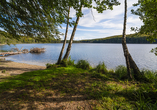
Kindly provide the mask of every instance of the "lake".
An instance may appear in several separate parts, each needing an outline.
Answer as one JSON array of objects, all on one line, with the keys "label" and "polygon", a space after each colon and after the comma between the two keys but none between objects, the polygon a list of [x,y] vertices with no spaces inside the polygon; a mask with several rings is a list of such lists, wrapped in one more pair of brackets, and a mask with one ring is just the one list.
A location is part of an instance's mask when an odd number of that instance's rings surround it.
[{"label": "lake", "polygon": [[[93,67],[97,65],[100,62],[104,62],[107,66],[108,69],[114,69],[119,65],[125,65],[125,59],[123,54],[122,45],[120,44],[113,44],[93,43],[75,43],[72,45],[72,49],[70,54],[71,58],[71,59],[75,60],[75,64],[78,60],[82,60],[81,59],[89,61],[89,62]],[[56,63],[61,50],[62,44],[60,43],[53,43],[51,44],[16,44],[16,46],[13,45],[7,46],[9,45],[2,45],[0,46],[0,50],[11,50],[11,48],[15,48],[16,47],[20,50],[22,46],[24,50],[25,49],[30,49],[34,47],[42,48],[46,48],[46,52],[39,54],[33,54],[31,53],[14,55],[5,57],[7,60],[11,60],[16,62],[32,64],[36,65],[40,65],[45,66],[46,63]],[[157,45],[155,44],[128,44],[128,48],[133,58],[137,64],[140,69],[144,68],[152,70],[157,70],[157,56],[150,52],[151,49],[157,47]]]}]

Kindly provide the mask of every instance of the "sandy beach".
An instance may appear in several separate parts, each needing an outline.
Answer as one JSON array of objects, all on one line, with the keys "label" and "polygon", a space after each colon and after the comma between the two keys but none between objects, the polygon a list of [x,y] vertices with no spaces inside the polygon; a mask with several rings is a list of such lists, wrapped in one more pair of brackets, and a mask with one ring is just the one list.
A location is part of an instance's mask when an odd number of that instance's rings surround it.
[{"label": "sandy beach", "polygon": [[0,77],[5,76],[15,75],[22,74],[22,73],[36,70],[41,70],[46,69],[46,66],[31,65],[30,64],[20,63],[15,62],[6,60],[5,61],[3,57],[1,57],[0,60]]}]

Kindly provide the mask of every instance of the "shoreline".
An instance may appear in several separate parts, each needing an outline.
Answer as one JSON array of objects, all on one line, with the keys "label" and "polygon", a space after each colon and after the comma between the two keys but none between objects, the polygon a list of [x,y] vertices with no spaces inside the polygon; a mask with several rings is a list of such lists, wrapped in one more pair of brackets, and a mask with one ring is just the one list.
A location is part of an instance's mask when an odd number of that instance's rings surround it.
[{"label": "shoreline", "polygon": [[0,46],[5,45],[7,44],[0,44]]},{"label": "shoreline", "polygon": [[38,70],[42,70],[46,69],[46,66],[32,65],[33,64],[22,63],[16,62],[9,60],[5,60],[3,57],[3,60],[1,56],[0,59],[0,77],[10,76],[22,74],[22,73],[27,72]]}]

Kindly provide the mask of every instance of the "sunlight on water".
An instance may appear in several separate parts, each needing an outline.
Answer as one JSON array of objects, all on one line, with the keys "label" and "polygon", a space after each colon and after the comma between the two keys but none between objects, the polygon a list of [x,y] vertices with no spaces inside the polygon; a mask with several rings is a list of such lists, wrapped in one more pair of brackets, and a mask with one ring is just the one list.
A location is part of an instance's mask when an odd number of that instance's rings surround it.
[{"label": "sunlight on water", "polygon": [[[90,61],[89,62],[92,66],[96,66],[99,62],[105,62],[105,63],[109,69],[115,69],[116,66],[121,65],[125,65],[125,61],[123,53],[121,44],[93,44],[82,43],[78,44],[74,44],[72,45],[72,49],[70,54],[71,58],[75,60],[75,64],[78,60],[82,59]],[[56,63],[62,46],[62,44],[58,43],[56,44],[17,44],[16,47],[20,49],[22,46],[24,50],[25,49],[30,49],[34,47],[42,48],[46,48],[46,52],[45,53],[37,54],[31,54],[33,53],[14,55],[6,57],[6,59],[11,60],[16,62],[32,64],[37,65],[45,66],[46,63]],[[157,70],[157,56],[150,52],[151,49],[157,46],[156,44],[128,44],[128,47],[131,54],[133,58],[139,67],[140,69],[145,68],[153,70]],[[16,46],[12,45],[10,46],[6,45],[3,45],[5,46],[0,46],[0,50],[12,50],[10,49]]]}]

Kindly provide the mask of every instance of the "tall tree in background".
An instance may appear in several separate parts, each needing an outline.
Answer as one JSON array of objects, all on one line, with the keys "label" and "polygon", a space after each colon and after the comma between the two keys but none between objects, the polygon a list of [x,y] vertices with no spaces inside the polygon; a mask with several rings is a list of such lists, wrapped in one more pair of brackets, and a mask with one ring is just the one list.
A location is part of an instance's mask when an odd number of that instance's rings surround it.
[{"label": "tall tree in background", "polygon": [[140,71],[133,59],[131,55],[128,50],[126,43],[126,30],[127,16],[127,0],[125,0],[125,10],[124,19],[123,32],[122,45],[124,54],[126,61],[128,76],[131,80],[133,77],[131,73],[131,68],[133,70],[134,74],[134,78],[139,81],[144,80],[146,81],[147,80],[144,76]]},{"label": "tall tree in background", "polygon": [[[139,34],[143,34],[148,36],[147,39],[148,40],[151,42],[155,42],[155,39],[157,39],[157,0],[138,0],[138,3],[134,4],[134,6],[138,6],[139,7],[135,10],[132,10],[132,13],[139,16],[140,19],[142,20],[143,24],[140,28],[132,28],[132,30],[136,31],[138,35]],[[157,46],[156,48],[151,51],[154,52],[157,56]]]}]

